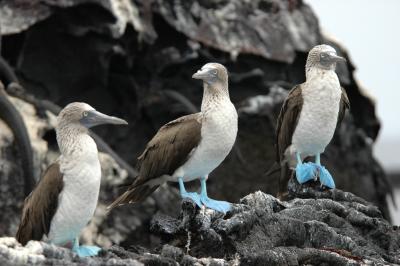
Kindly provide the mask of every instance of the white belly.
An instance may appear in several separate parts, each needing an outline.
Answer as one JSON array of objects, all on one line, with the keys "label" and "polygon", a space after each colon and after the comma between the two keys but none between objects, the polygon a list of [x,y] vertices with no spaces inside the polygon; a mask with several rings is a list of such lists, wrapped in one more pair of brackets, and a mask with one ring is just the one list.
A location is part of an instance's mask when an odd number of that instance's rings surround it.
[{"label": "white belly", "polygon": [[306,82],[302,91],[303,101],[303,105],[296,129],[292,138],[292,144],[290,148],[292,154],[296,152],[300,152],[302,157],[307,156],[315,155],[318,153],[323,153],[333,136],[336,128],[341,96],[341,88],[336,74],[332,71],[333,74],[326,73],[325,77],[321,80],[316,78]]},{"label": "white belly", "polygon": [[92,217],[97,206],[101,177],[101,170],[99,161],[97,155],[87,162],[81,161],[78,168],[77,165],[64,165],[61,169],[64,174],[64,187],[59,197],[58,208],[52,220],[50,230],[48,237],[50,242],[59,245],[64,245],[71,242],[77,237],[79,237],[81,230],[85,227]]},{"label": "white belly", "polygon": [[236,109],[230,101],[224,107],[217,110],[210,110],[206,113],[205,118],[202,123],[202,137],[198,147],[193,152],[190,159],[181,167],[174,172],[173,177],[173,181],[177,181],[177,177],[183,177],[184,181],[188,181],[202,177],[205,177],[217,167],[218,167],[230,152],[235,142],[238,128],[238,121]]}]

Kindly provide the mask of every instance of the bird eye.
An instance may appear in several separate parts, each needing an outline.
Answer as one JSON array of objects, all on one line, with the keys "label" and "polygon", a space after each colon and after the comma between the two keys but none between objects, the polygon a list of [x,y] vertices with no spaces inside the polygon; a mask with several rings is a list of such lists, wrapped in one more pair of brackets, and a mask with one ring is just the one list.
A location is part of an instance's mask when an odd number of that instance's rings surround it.
[{"label": "bird eye", "polygon": [[212,73],[213,75],[217,75],[217,70],[213,70]]},{"label": "bird eye", "polygon": [[88,116],[88,112],[86,111],[83,112],[83,117],[87,117]]}]

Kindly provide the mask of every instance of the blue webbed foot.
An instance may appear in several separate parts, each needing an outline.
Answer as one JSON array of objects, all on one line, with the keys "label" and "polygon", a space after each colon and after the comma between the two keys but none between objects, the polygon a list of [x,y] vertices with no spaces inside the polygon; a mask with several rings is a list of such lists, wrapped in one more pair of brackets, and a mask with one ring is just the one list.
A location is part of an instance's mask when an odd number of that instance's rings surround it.
[{"label": "blue webbed foot", "polygon": [[317,175],[316,174],[318,170],[318,165],[314,163],[309,162],[307,163],[298,164],[296,167],[296,175],[297,181],[301,184],[302,184],[310,180],[315,180]]},{"label": "blue webbed foot", "polygon": [[208,208],[224,213],[228,212],[231,208],[231,204],[229,202],[223,201],[219,201],[211,199],[207,196],[205,195],[201,195],[201,202]]},{"label": "blue webbed foot", "polygon": [[327,169],[323,166],[319,166],[319,177],[321,184],[332,189],[335,188],[335,184],[333,178]]},{"label": "blue webbed foot", "polygon": [[73,249],[74,252],[80,257],[85,257],[94,256],[98,255],[98,254],[101,249],[100,247],[94,246],[87,246],[83,245]]},{"label": "blue webbed foot", "polygon": [[206,183],[207,177],[204,177],[200,179],[201,185],[201,189],[200,198],[202,203],[208,208],[224,213],[228,212],[231,208],[231,204],[227,202],[223,201],[219,201],[215,200],[209,198],[207,194],[207,188]]},{"label": "blue webbed foot", "polygon": [[188,198],[195,202],[198,207],[200,208],[202,207],[201,198],[200,200],[200,195],[198,193],[194,192],[189,192],[183,191],[185,192],[181,192],[181,197],[184,198]]}]

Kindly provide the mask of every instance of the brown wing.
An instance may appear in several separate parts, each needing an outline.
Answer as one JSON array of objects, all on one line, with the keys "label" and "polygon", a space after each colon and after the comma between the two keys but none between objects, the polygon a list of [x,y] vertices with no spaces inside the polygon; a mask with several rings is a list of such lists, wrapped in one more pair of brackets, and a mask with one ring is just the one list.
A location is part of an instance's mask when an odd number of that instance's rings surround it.
[{"label": "brown wing", "polygon": [[301,85],[297,85],[291,90],[282,107],[278,118],[276,132],[276,160],[279,164],[281,172],[279,180],[278,195],[279,198],[283,199],[287,191],[287,184],[292,174],[287,163],[281,164],[284,160],[285,154],[286,149],[291,145],[292,139],[293,134],[298,122],[303,103],[303,99],[301,96]]},{"label": "brown wing", "polygon": [[57,209],[59,195],[63,187],[63,176],[60,171],[59,163],[53,163],[48,168],[36,187],[32,192],[25,200],[20,224],[15,238],[22,244],[25,245],[30,240],[41,240],[44,234],[48,235],[50,228],[50,223]]},{"label": "brown wing", "polygon": [[284,158],[284,154],[287,148],[291,145],[292,137],[298,121],[300,113],[303,103],[303,99],[301,96],[301,85],[297,85],[291,90],[282,107],[277,121],[276,136],[276,140],[277,150],[276,158],[277,162],[281,162]]},{"label": "brown wing", "polygon": [[345,114],[346,109],[350,109],[350,103],[346,92],[344,88],[342,87],[341,86],[342,93],[340,103],[338,118],[338,126],[339,126],[343,119]]},{"label": "brown wing", "polygon": [[201,137],[201,117],[200,112],[182,117],[170,122],[162,127],[147,145],[145,150],[138,159],[139,175],[134,182],[125,193],[115,200],[109,207],[110,208],[126,203],[136,202],[142,200],[154,191],[159,185],[152,185],[146,182],[164,175],[172,175],[174,171],[185,163],[193,149],[199,144]]}]

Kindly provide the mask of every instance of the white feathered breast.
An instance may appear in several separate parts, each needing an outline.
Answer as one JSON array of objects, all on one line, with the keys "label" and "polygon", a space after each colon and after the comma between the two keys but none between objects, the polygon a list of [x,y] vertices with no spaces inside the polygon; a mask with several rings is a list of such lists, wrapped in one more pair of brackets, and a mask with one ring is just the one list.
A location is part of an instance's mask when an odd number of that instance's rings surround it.
[{"label": "white feathered breast", "polygon": [[342,92],[338,78],[334,71],[317,70],[313,73],[309,73],[308,79],[302,89],[303,104],[298,123],[292,138],[292,146],[290,147],[291,153],[300,152],[302,156],[308,156],[323,152],[331,140],[334,134],[336,128],[339,110],[340,101]]},{"label": "white feathered breast", "polygon": [[96,145],[93,139],[87,135],[81,135],[74,144],[76,150],[73,154],[73,158],[60,157],[60,165],[63,176],[64,186],[59,198],[59,206],[52,220],[48,239],[55,244],[62,245],[72,241],[75,237],[79,237],[81,231],[87,224],[93,216],[97,205],[101,179],[101,169]]}]

